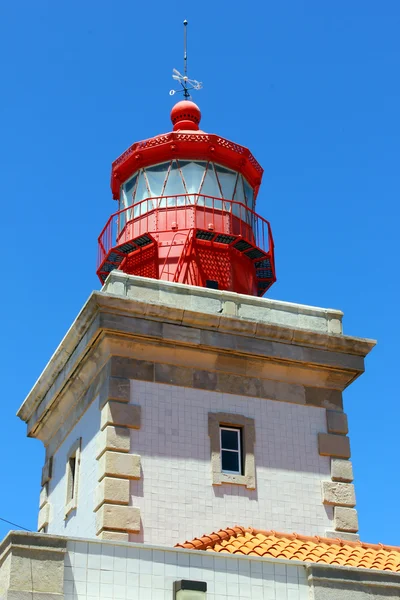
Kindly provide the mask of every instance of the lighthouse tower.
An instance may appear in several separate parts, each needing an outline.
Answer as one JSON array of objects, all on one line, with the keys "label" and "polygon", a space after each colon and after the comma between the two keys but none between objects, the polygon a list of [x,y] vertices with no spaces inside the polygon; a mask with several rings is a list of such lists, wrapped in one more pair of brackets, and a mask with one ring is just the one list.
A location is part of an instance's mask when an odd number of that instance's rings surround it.
[{"label": "lighthouse tower", "polygon": [[129,274],[258,296],[262,296],[275,280],[274,249],[270,223],[255,212],[257,196],[261,182],[263,170],[249,150],[218,135],[209,134],[199,129],[201,114],[197,105],[189,100],[176,103],[171,112],[172,132],[135,143],[113,163],[111,185],[113,196],[119,203],[119,209],[109,218],[98,240],[98,276],[103,284],[111,271],[117,269]]},{"label": "lighthouse tower", "polygon": [[41,439],[47,451],[41,481],[38,530],[49,534],[170,546],[234,525],[302,534],[357,539],[358,526],[346,415],[343,411],[342,392],[364,370],[364,359],[375,342],[342,335],[342,312],[261,298],[275,280],[274,247],[270,224],[255,211],[263,170],[249,150],[239,144],[200,130],[200,109],[186,99],[171,110],[172,131],[134,144],[112,164],[111,189],[119,208],[111,215],[98,239],[98,273],[103,289],[92,293],[17,414],[27,423],[28,435]]}]

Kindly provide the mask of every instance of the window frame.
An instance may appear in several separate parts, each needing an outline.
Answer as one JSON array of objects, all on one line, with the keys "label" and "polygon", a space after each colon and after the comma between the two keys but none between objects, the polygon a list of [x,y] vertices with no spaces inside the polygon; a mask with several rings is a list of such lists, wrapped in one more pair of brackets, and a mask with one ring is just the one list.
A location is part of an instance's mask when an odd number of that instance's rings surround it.
[{"label": "window frame", "polygon": [[[81,443],[81,438],[79,438],[70,448],[66,458],[66,492],[65,515],[65,519],[69,517],[70,513],[77,508],[78,504],[79,477],[80,465]],[[71,464],[72,459],[74,462],[74,468],[72,473]]]},{"label": "window frame", "polygon": [[[256,479],[254,450],[255,442],[255,423],[254,419],[239,414],[219,413],[208,413],[208,431],[210,439],[212,485],[219,486],[223,484],[231,484],[242,485],[251,490],[256,489]],[[242,473],[231,473],[222,471],[221,427],[241,430],[241,463]]]},{"label": "window frame", "polygon": [[[220,432],[220,440],[221,462],[221,472],[229,474],[241,475],[243,474],[242,469],[242,428],[238,427],[228,426],[221,423],[219,428]],[[239,467],[237,471],[232,471],[227,469],[223,469],[223,452],[230,452],[238,454],[238,467]],[[226,448],[223,447],[222,436],[222,431],[233,431],[237,433],[238,446],[237,450]]]}]

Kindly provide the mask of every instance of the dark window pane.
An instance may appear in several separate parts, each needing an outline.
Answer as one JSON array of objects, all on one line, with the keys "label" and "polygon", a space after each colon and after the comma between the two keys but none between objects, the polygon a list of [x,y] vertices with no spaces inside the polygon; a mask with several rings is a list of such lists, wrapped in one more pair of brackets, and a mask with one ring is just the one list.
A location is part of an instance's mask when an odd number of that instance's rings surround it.
[{"label": "dark window pane", "polygon": [[221,448],[226,449],[239,450],[238,440],[239,436],[238,435],[238,430],[221,429]]},{"label": "dark window pane", "polygon": [[222,450],[221,454],[222,464],[222,471],[228,471],[239,472],[239,454],[236,452],[226,451]]}]

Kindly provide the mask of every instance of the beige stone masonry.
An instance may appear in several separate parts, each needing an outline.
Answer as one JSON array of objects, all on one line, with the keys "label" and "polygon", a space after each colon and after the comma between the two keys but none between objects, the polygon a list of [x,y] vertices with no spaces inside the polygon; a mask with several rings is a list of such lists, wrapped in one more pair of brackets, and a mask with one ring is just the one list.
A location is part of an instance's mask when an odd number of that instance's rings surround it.
[{"label": "beige stone masonry", "polygon": [[124,402],[128,403],[130,399],[130,380],[126,378],[109,376],[107,380],[107,391],[106,398],[104,394],[104,401],[110,400],[114,400],[120,402]]},{"label": "beige stone masonry", "polygon": [[53,458],[51,455],[46,461],[44,465],[42,470],[41,485],[43,486],[50,481],[50,480],[52,476],[52,470]]},{"label": "beige stone masonry", "polygon": [[334,517],[335,527],[336,531],[354,533],[358,532],[358,520],[357,511],[352,508],[342,507],[336,506],[334,509]]},{"label": "beige stone masonry", "polygon": [[353,481],[353,470],[351,461],[332,458],[331,461],[331,477],[333,481],[344,482],[349,483]]},{"label": "beige stone masonry", "polygon": [[319,454],[323,456],[328,456],[347,459],[350,458],[350,445],[349,438],[341,435],[320,433],[318,435],[318,442]]},{"label": "beige stone masonry", "polygon": [[[64,559],[66,551],[67,539],[62,537],[11,531],[0,545],[0,598],[11,600],[61,600],[64,596],[63,586],[64,582]],[[2,578],[2,570],[7,568],[7,578]]]},{"label": "beige stone masonry", "polygon": [[116,531],[102,530],[98,535],[99,538],[103,540],[126,542],[130,541],[129,540],[129,533],[118,532]]},{"label": "beige stone masonry", "polygon": [[99,468],[99,475],[98,480],[100,481],[105,477],[113,477],[129,479],[140,479],[141,464],[139,455],[123,454],[118,452],[106,451],[101,457],[98,462]]},{"label": "beige stone masonry", "polygon": [[340,411],[326,410],[327,420],[327,429],[329,433],[346,435],[348,432],[348,428],[347,415]]},{"label": "beige stone masonry", "polygon": [[332,539],[337,539],[337,538],[348,541],[359,541],[360,537],[357,533],[341,532],[334,530],[326,530],[325,535],[325,537]]},{"label": "beige stone masonry", "polygon": [[103,453],[107,450],[109,450],[127,453],[130,449],[130,431],[128,428],[124,427],[107,426],[104,430],[99,432],[96,439],[97,449],[96,458],[100,458]]},{"label": "beige stone masonry", "polygon": [[[41,438],[48,447],[57,434],[57,448],[72,426],[67,415],[79,416],[78,404],[82,401],[84,410],[104,383],[97,377],[112,355],[129,353],[132,358],[154,362],[173,363],[182,368],[190,362],[198,366],[213,361],[214,368],[202,370],[218,372],[217,361],[222,354],[229,353],[232,361],[243,362],[242,389],[255,388],[257,397],[268,397],[252,378],[288,381],[304,387],[305,403],[321,402],[321,389],[329,389],[321,403],[328,408],[341,408],[336,392],[341,390],[363,371],[363,357],[373,348],[374,342],[343,336],[340,329],[340,312],[230,293],[158,281],[112,273],[103,291],[93,293],[79,315],[21,408],[18,415],[27,422],[30,435]],[[104,397],[127,402],[128,382],[110,380]],[[221,380],[216,391],[235,393],[233,389],[221,390],[225,383]],[[111,377],[130,379],[122,374],[110,373]],[[123,294],[115,295],[114,286],[119,286]],[[182,361],[176,352],[180,348],[184,351]],[[49,410],[54,403],[58,410]],[[148,365],[154,376],[154,366]],[[229,369],[234,376],[238,371]]]},{"label": "beige stone masonry", "polygon": [[42,488],[40,493],[39,502],[39,509],[43,508],[43,507],[48,501],[48,486],[46,483]]},{"label": "beige stone masonry", "polygon": [[140,429],[141,419],[141,406],[112,401],[108,401],[101,411],[101,428],[102,430],[109,425],[124,426],[130,428]]},{"label": "beige stone masonry", "polygon": [[51,504],[47,503],[40,509],[38,517],[38,531],[45,527],[49,524],[50,516],[50,505]]},{"label": "beige stone masonry", "polygon": [[130,533],[136,533],[140,531],[140,512],[139,508],[128,506],[113,505],[107,504],[103,504],[97,512],[96,515],[96,530],[97,536],[105,529]]},{"label": "beige stone masonry", "polygon": [[354,507],[356,503],[354,486],[353,484],[337,482],[322,482],[323,492],[323,503],[329,505],[349,507]]},{"label": "beige stone masonry", "polygon": [[97,511],[101,505],[105,503],[127,505],[129,504],[130,494],[130,484],[129,479],[122,479],[111,477],[104,477],[96,488],[95,497],[95,506],[94,510]]}]

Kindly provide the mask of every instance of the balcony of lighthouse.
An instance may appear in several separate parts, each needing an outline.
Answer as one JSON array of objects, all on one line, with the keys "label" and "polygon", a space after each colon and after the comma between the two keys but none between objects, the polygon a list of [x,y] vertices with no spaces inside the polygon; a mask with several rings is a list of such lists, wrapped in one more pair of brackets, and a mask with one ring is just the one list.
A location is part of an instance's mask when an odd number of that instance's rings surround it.
[{"label": "balcony of lighthouse", "polygon": [[275,280],[272,233],[269,223],[254,211],[255,199],[254,190],[242,174],[213,162],[180,160],[176,159],[139,169],[120,187],[119,210],[110,217],[99,237],[98,276],[103,283],[109,272],[116,269],[132,274],[196,285],[215,285],[221,289],[228,289],[261,296]]}]

